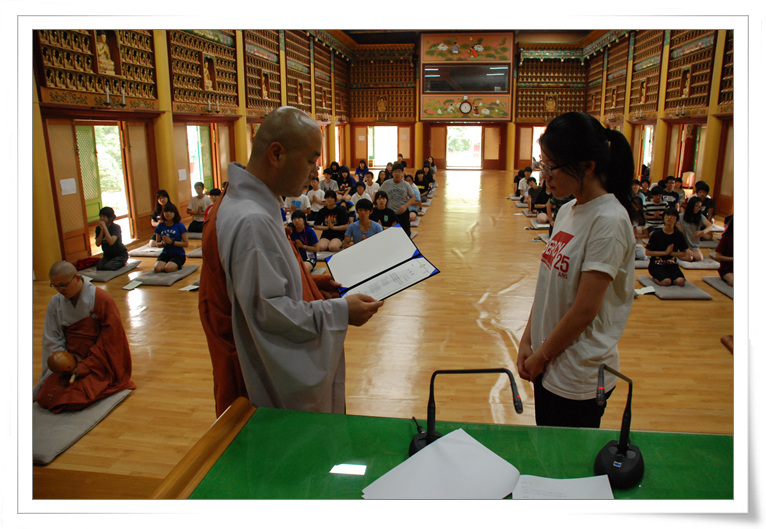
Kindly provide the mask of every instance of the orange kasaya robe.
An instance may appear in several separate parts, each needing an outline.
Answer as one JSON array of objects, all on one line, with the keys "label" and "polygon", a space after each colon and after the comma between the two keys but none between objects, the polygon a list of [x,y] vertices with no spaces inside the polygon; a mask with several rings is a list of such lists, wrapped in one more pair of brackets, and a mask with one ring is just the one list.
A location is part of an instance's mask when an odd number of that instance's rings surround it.
[{"label": "orange kasaya robe", "polygon": [[103,289],[96,289],[94,303],[91,315],[67,327],[64,332],[66,339],[66,350],[81,357],[77,369],[78,376],[73,383],[69,383],[71,373],[53,373],[44,380],[37,397],[37,404],[55,413],[80,410],[101,399],[124,389],[136,389],[135,384],[131,381],[132,363],[128,342],[119,311],[113,299]]},{"label": "orange kasaya robe", "polygon": [[[228,296],[225,272],[222,267],[218,249],[218,242],[215,224],[218,210],[224,200],[225,190],[220,199],[213,205],[203,226],[202,248],[203,262],[199,286],[199,309],[201,322],[206,335],[213,368],[214,394],[216,405],[216,415],[220,416],[239,396],[249,398],[242,374],[233,334],[231,301]],[[312,301],[325,299],[315,280],[325,285],[331,276],[317,277],[311,275],[304,266],[301,257],[293,242],[294,254],[300,265],[304,301]]]}]

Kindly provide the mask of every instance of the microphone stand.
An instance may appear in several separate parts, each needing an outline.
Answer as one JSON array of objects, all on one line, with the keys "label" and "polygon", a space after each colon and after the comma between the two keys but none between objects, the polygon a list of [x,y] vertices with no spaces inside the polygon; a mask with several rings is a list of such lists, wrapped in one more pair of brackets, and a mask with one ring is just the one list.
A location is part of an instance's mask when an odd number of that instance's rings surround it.
[{"label": "microphone stand", "polygon": [[594,464],[594,474],[599,475],[607,475],[612,487],[618,489],[626,489],[634,486],[642,480],[644,472],[644,461],[638,446],[630,444],[629,438],[631,414],[632,391],[633,385],[632,380],[602,363],[598,372],[597,404],[603,406],[606,401],[604,393],[604,369],[629,383],[629,390],[622,422],[619,441],[609,441],[598,454]]},{"label": "microphone stand", "polygon": [[425,434],[413,416],[419,432],[413,438],[409,450],[410,457],[429,444],[430,444],[439,438],[443,435],[435,430],[435,422],[436,410],[434,394],[434,383],[435,379],[438,374],[472,374],[495,373],[506,373],[510,379],[513,395],[514,408],[517,414],[521,414],[523,410],[522,402],[512,373],[507,368],[488,368],[485,369],[443,370],[434,371],[431,377],[430,384],[430,390],[427,411],[427,430]]}]

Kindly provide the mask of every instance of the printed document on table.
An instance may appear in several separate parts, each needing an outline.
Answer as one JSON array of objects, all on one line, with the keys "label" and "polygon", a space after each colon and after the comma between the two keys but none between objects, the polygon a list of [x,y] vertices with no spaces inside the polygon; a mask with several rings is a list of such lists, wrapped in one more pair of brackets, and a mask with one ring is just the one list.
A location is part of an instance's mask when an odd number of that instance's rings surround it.
[{"label": "printed document on table", "polygon": [[559,500],[570,499],[615,499],[607,476],[603,475],[590,477],[569,479],[557,479],[526,475],[521,475],[513,490],[513,499],[555,499]]},{"label": "printed document on table", "polygon": [[438,273],[438,269],[425,258],[401,227],[391,227],[326,259],[327,266],[335,281],[341,283],[341,296],[351,293],[364,293],[378,300],[382,300]]}]

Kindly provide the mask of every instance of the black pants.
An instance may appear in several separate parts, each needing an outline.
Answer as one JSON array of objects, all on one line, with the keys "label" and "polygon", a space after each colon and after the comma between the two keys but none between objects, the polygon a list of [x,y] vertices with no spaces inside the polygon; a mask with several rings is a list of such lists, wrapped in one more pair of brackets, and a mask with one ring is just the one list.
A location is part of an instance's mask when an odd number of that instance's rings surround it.
[{"label": "black pants", "polygon": [[400,225],[404,230],[409,237],[411,235],[410,216],[410,211],[406,211],[401,214],[397,214],[397,220]]},{"label": "black pants", "polygon": [[[542,375],[534,381],[534,390],[536,425],[541,426],[579,427],[599,428],[601,419],[606,408],[606,401],[602,407],[598,405],[595,398],[581,401],[568,399],[554,394],[542,386]],[[613,391],[613,389],[605,394],[607,400]]]}]

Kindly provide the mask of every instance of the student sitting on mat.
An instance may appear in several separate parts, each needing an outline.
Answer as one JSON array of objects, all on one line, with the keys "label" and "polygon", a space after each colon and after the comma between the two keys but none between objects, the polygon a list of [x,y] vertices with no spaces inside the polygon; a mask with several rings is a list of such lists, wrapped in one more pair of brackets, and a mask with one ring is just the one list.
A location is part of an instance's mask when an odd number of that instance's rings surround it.
[{"label": "student sitting on mat", "polygon": [[[164,221],[163,212],[165,205],[171,203],[169,195],[165,189],[159,189],[156,195],[156,203],[150,219],[152,227],[156,228],[160,224]],[[156,246],[156,242],[154,238],[150,242],[150,246]]]},{"label": "student sitting on mat", "polygon": [[410,184],[414,192],[415,196],[415,204],[408,206],[409,216],[410,222],[417,220],[418,213],[421,209],[422,202],[421,198],[421,194],[417,186],[415,185],[413,175],[405,175],[405,181]]},{"label": "student sitting on mat", "polygon": [[320,232],[321,230],[321,235],[317,245],[319,251],[324,251],[337,252],[341,250],[345,231],[348,227],[349,215],[345,207],[336,203],[337,199],[336,191],[325,191],[325,198],[326,206],[319,210],[315,218],[314,230]]},{"label": "student sitting on mat", "polygon": [[188,246],[188,235],[186,227],[181,221],[181,217],[175,204],[167,203],[163,211],[164,221],[155,228],[155,238],[157,245],[163,249],[156,262],[154,268],[154,273],[166,272],[170,273],[181,269],[186,260],[186,256],[184,248]]},{"label": "student sitting on mat", "polygon": [[685,286],[685,278],[676,260],[692,261],[692,255],[680,230],[676,229],[676,223],[679,217],[678,211],[672,206],[668,206],[663,217],[664,224],[663,228],[653,232],[650,236],[646,251],[646,255],[650,257],[650,262],[648,270],[655,283],[661,286],[669,286],[674,285]]},{"label": "student sitting on mat", "polygon": [[380,188],[380,184],[374,181],[374,176],[372,172],[368,171],[364,177],[365,188],[365,192],[372,202],[372,199]]},{"label": "student sitting on mat", "polygon": [[334,179],[338,185],[337,198],[338,202],[343,201],[348,202],[356,187],[356,181],[350,174],[350,169],[346,166],[341,166],[339,175]]},{"label": "student sitting on mat", "polygon": [[311,177],[310,182],[311,188],[307,191],[306,195],[309,199],[310,205],[310,210],[307,216],[307,221],[314,222],[316,214],[321,208],[325,206],[324,197],[324,191],[319,186],[319,179],[316,175]]},{"label": "student sitting on mat", "polygon": [[556,217],[559,210],[563,205],[574,199],[574,195],[570,195],[566,197],[561,199],[551,196],[547,204],[547,211],[548,221],[550,225],[549,230],[549,235],[551,235],[554,227]]},{"label": "student sitting on mat", "polygon": [[293,243],[300,253],[304,266],[309,273],[315,268],[317,260],[316,253],[318,250],[318,238],[313,228],[306,225],[306,215],[302,210],[297,210],[292,213],[291,218],[292,224],[287,226],[291,228],[289,236]]},{"label": "student sitting on mat", "polygon": [[538,191],[533,202],[532,200],[529,205],[530,211],[537,214],[537,223],[544,224],[548,223],[547,205],[551,197],[547,187],[547,182],[543,179],[542,185],[538,186]]},{"label": "student sitting on mat", "polygon": [[701,238],[712,232],[713,224],[707,218],[702,215],[701,211],[702,201],[695,195],[690,198],[678,225],[684,235],[687,244],[695,261],[701,261],[705,259],[699,246]]},{"label": "student sitting on mat", "polygon": [[397,222],[396,213],[388,207],[388,194],[384,191],[377,191],[374,202],[375,207],[371,215],[371,220],[380,224],[384,230],[392,226]]},{"label": "student sitting on mat", "polygon": [[[705,218],[712,223],[714,223],[715,209],[715,201],[708,195],[710,188],[706,182],[700,180],[695,183],[695,194],[700,200],[702,205],[700,211]],[[705,240],[712,240],[713,236],[712,232],[702,237]]]},{"label": "student sitting on mat", "polygon": [[373,210],[373,205],[370,200],[363,198],[358,201],[356,205],[357,214],[359,220],[349,225],[345,233],[343,248],[347,248],[353,244],[357,244],[365,239],[383,231],[382,226],[376,222],[373,222],[369,217]]},{"label": "student sitting on mat", "polygon": [[95,241],[96,245],[101,247],[103,255],[96,265],[96,270],[118,270],[126,265],[128,258],[128,253],[126,248],[122,242],[120,225],[114,222],[116,216],[112,207],[103,207],[99,212],[99,224],[95,230]]},{"label": "student sitting on mat", "polygon": [[662,199],[662,188],[658,185],[650,190],[651,200],[644,202],[644,215],[649,235],[655,231],[661,229],[664,225],[663,217],[667,205]]},{"label": "student sitting on mat", "polygon": [[649,235],[643,213],[643,201],[640,196],[635,195],[630,199],[635,213],[631,220],[632,222],[634,235],[636,242],[635,259],[641,261],[646,261],[646,253],[644,243],[648,241]]},{"label": "student sitting on mat", "polygon": [[537,181],[534,177],[530,177],[527,181],[529,186],[524,196],[520,200],[530,206],[535,203],[537,196],[539,193],[541,188],[538,186]]},{"label": "student sitting on mat", "polygon": [[727,226],[716,248],[714,259],[720,263],[718,271],[720,277],[728,284],[733,287],[733,245],[734,241],[733,230],[733,216],[731,216]]}]

